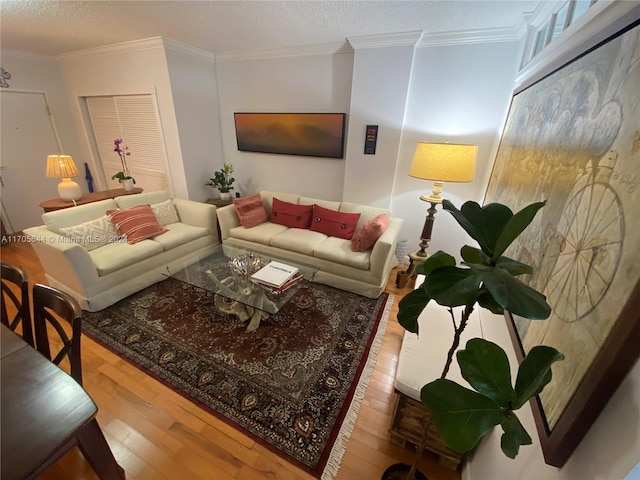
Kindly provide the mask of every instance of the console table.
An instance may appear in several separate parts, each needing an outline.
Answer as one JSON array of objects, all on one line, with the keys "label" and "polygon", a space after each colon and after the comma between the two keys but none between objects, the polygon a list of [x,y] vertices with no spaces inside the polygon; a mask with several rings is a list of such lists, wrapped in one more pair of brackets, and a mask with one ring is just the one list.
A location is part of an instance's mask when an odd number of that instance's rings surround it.
[{"label": "console table", "polygon": [[44,201],[38,205],[46,212],[44,213],[68,208],[80,205],[96,202],[107,199],[111,199],[119,196],[135,194],[141,193],[144,190],[141,188],[135,188],[131,190],[115,189],[84,194],[82,196],[79,200],[73,201],[68,201],[58,198]]}]

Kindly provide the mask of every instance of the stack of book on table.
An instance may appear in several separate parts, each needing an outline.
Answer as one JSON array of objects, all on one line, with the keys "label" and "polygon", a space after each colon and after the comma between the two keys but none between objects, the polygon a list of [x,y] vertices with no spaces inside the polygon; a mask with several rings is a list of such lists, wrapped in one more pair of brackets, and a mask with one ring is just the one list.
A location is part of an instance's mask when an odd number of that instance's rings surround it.
[{"label": "stack of book on table", "polygon": [[274,261],[272,261],[251,276],[251,280],[255,283],[259,284],[277,292],[283,292],[297,283],[302,280],[303,276],[297,267]]}]

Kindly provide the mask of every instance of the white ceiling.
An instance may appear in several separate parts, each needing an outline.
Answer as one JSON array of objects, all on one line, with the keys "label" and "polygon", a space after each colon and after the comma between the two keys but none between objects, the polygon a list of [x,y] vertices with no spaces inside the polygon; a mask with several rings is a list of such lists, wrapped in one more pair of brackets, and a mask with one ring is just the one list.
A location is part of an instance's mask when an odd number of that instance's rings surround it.
[{"label": "white ceiling", "polygon": [[315,0],[293,1],[171,1],[149,0],[134,1],[68,0],[0,0],[0,47],[53,56],[73,51],[158,36],[179,41],[214,53],[247,52],[323,43],[344,42],[348,37],[423,30],[432,33],[516,27],[523,21],[523,12],[534,11],[540,0],[453,0],[335,1]]}]

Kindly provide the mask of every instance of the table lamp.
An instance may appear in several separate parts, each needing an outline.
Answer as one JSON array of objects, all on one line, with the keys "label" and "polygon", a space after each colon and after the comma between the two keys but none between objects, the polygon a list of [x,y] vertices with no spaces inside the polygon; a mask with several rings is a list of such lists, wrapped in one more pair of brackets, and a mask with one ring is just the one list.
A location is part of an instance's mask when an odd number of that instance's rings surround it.
[{"label": "table lamp", "polygon": [[473,182],[477,152],[477,145],[470,145],[441,143],[419,142],[416,149],[409,171],[409,176],[434,181],[431,195],[422,195],[420,199],[431,204],[420,237],[420,249],[409,254],[410,262],[408,271],[399,273],[396,282],[398,287],[403,287],[407,280],[414,276],[416,266],[427,258],[426,250],[431,239],[431,235],[436,212],[436,205],[441,204],[443,199],[441,195],[444,182]]},{"label": "table lamp", "polygon": [[61,199],[71,201],[80,199],[82,195],[81,189],[77,183],[70,178],[80,176],[71,156],[65,155],[49,155],[47,158],[47,163],[46,176],[50,178],[61,178],[61,181],[58,185],[58,193]]}]

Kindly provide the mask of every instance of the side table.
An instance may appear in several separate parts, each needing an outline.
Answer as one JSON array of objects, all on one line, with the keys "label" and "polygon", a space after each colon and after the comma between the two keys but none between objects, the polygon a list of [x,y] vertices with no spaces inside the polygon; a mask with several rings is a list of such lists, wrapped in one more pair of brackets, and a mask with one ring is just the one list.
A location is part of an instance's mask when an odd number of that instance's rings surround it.
[{"label": "side table", "polygon": [[66,201],[60,198],[47,200],[39,204],[45,213],[68,208],[80,205],[97,202],[102,200],[116,198],[114,197],[141,193],[144,190],[141,188],[135,188],[131,190],[116,189],[94,192],[82,195],[81,199],[74,201]]}]

